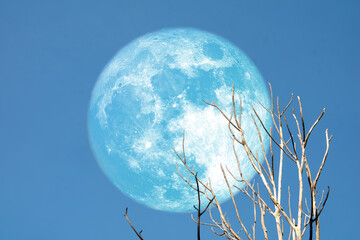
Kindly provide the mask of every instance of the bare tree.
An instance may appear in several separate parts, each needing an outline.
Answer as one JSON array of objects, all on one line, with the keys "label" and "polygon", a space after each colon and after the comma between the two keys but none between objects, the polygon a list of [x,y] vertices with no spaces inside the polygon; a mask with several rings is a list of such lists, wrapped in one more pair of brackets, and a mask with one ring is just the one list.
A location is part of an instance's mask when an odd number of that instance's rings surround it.
[{"label": "bare tree", "polygon": [[[214,102],[210,103],[205,101],[208,105],[215,107],[228,120],[228,127],[232,137],[233,149],[237,164],[237,173],[230,171],[227,166],[220,165],[221,170],[229,192],[240,229],[234,229],[233,225],[226,217],[225,211],[221,206],[218,198],[212,187],[210,179],[206,181],[199,179],[194,169],[187,163],[184,146],[185,134],[183,138],[183,154],[176,153],[182,164],[190,176],[186,178],[181,174],[177,165],[178,174],[189,187],[198,192],[198,207],[194,206],[198,214],[197,219],[191,218],[198,224],[198,239],[200,239],[200,225],[210,226],[214,234],[231,239],[243,239],[256,240],[257,218],[259,214],[264,239],[269,239],[269,235],[265,220],[265,216],[268,212],[275,223],[278,240],[284,239],[284,224],[289,227],[288,239],[298,240],[303,238],[308,229],[309,239],[313,239],[314,232],[316,240],[320,240],[320,216],[329,197],[329,188],[319,196],[317,189],[318,181],[326,161],[332,136],[329,137],[327,128],[325,132],[326,149],[315,175],[311,171],[306,153],[306,149],[311,133],[324,115],[325,108],[306,132],[301,101],[298,96],[298,103],[300,115],[300,121],[292,107],[292,116],[296,127],[295,131],[291,130],[286,115],[293,101],[293,94],[288,104],[281,110],[278,97],[275,110],[271,85],[269,83],[271,95],[271,109],[259,104],[270,114],[274,128],[267,129],[253,106],[252,120],[257,130],[258,138],[262,151],[262,158],[249,145],[245,136],[246,129],[242,128],[242,102],[240,98],[238,108],[234,96],[234,85],[232,93],[232,110],[229,116]],[[298,200],[295,207],[291,207],[291,196],[290,186],[288,186],[288,209],[286,210],[282,199],[283,171],[284,161],[289,161],[293,167],[298,182],[297,191]],[[249,228],[243,221],[233,193],[234,188],[239,190],[252,202],[254,211],[253,223]],[[240,144],[257,175],[260,180],[257,184],[249,181],[243,172],[235,144]],[[208,223],[200,222],[200,218],[207,210],[212,222]],[[270,141],[270,156],[267,156],[263,140],[267,137]],[[209,200],[204,210],[199,210],[202,205],[200,194]],[[230,186],[229,177],[235,179],[238,184]],[[279,149],[279,156],[275,159],[275,149]],[[212,209],[216,209],[218,219],[213,215]],[[196,186],[190,181],[191,177],[195,178]],[[261,136],[261,128],[267,135]],[[306,196],[310,197],[310,203],[308,204]],[[133,228],[141,240],[141,235]],[[260,194],[260,189],[264,189],[264,193]],[[292,133],[296,131],[296,138]]]}]

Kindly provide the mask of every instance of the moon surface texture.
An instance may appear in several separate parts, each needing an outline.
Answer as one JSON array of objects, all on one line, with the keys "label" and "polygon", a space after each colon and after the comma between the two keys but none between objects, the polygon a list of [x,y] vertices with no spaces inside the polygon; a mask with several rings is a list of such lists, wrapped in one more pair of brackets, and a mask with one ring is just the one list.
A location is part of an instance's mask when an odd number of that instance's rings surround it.
[{"label": "moon surface texture", "polygon": [[[196,171],[200,179],[206,182],[210,179],[212,187],[221,203],[231,197],[219,165],[228,166],[235,176],[239,176],[233,148],[233,144],[227,121],[217,109],[204,103],[213,101],[221,107],[229,116],[232,108],[232,85],[235,84],[235,99],[242,98],[242,126],[245,130],[245,136],[253,152],[262,156],[262,150],[256,128],[251,117],[253,105],[267,128],[271,126],[270,117],[260,104],[269,107],[270,101],[267,87],[259,72],[249,58],[239,49],[231,43],[215,35],[200,30],[185,28],[166,29],[148,34],[133,41],[121,49],[103,70],[93,90],[88,115],[88,126],[90,143],[97,161],[109,179],[124,193],[136,201],[155,209],[174,212],[193,211],[193,205],[197,203],[197,192],[189,187],[179,176],[176,167],[176,162],[183,176],[188,179],[188,173],[175,154],[174,149],[182,153],[183,132],[185,131],[185,151],[188,165]],[[255,173],[242,147],[235,143],[242,170],[250,181]],[[265,152],[269,145],[269,139],[264,137]],[[228,174],[230,185],[237,184],[235,180]],[[191,183],[196,184],[192,176]],[[261,130],[263,137],[265,132]]]}]

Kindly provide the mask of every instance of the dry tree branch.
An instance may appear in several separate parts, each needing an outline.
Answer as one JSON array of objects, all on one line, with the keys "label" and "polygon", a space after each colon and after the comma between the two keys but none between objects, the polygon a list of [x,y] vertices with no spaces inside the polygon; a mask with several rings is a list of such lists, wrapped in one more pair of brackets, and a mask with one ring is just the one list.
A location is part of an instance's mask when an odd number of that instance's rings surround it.
[{"label": "dry tree branch", "polygon": [[[302,238],[308,226],[310,226],[311,237],[314,222],[316,226],[317,240],[319,235],[319,216],[328,200],[329,189],[324,200],[324,195],[322,195],[320,202],[316,205],[317,183],[326,161],[329,150],[329,143],[332,137],[328,137],[328,132],[326,129],[326,150],[315,178],[312,180],[311,171],[306,155],[306,148],[310,135],[324,114],[324,109],[306,134],[305,123],[303,113],[303,107],[300,99],[298,96],[298,103],[300,111],[300,122],[299,122],[293,107],[292,114],[297,130],[297,135],[301,151],[298,152],[297,145],[287,119],[286,112],[290,107],[293,101],[293,94],[290,100],[284,108],[280,110],[279,97],[276,102],[277,113],[274,112],[273,94],[271,85],[269,84],[271,95],[271,109],[267,108],[260,102],[261,107],[265,109],[267,113],[271,115],[272,122],[276,131],[272,131],[273,128],[267,129],[255,108],[251,106],[253,113],[256,117],[251,115],[253,123],[257,131],[263,157],[265,164],[261,163],[258,154],[251,149],[245,137],[245,129],[243,129],[241,124],[242,112],[242,101],[240,97],[239,101],[240,105],[238,111],[236,107],[234,93],[234,85],[232,89],[232,108],[229,116],[213,101],[209,102],[202,100],[207,104],[217,109],[228,122],[228,128],[233,140],[233,150],[237,163],[240,179],[225,166],[227,171],[235,181],[241,184],[241,186],[234,185],[234,187],[242,192],[253,203],[254,209],[254,213],[253,236],[251,237],[241,219],[240,214],[236,201],[225,172],[223,166],[220,167],[230,195],[238,221],[241,227],[240,231],[244,232],[248,239],[255,239],[256,215],[257,207],[260,211],[261,226],[263,230],[265,239],[268,239],[268,233],[265,224],[265,215],[266,211],[275,218],[277,229],[278,239],[283,239],[284,227],[283,217],[290,228],[289,237],[298,240]],[[183,141],[183,156],[177,155],[191,176],[195,176],[197,185],[201,184],[204,188],[204,192],[190,183],[190,177],[187,181],[182,175],[181,177],[188,185],[194,189],[198,189],[198,199],[200,194],[204,194],[209,201],[208,210],[213,224],[207,224],[212,226],[212,230],[216,235],[220,235],[230,239],[241,239],[231,226],[230,222],[225,216],[216,195],[212,189],[210,179],[208,183],[202,182],[197,177],[193,169],[188,166],[185,159],[184,148],[184,138]],[[297,212],[295,220],[292,216],[292,208],[290,204],[290,187],[288,190],[288,204],[289,210],[286,212],[281,203],[282,187],[283,162],[286,156],[291,161],[297,169],[298,185],[298,203],[295,209]],[[267,201],[260,196],[259,189],[255,190],[254,186],[245,177],[242,172],[239,158],[236,151],[235,142],[242,146],[246,154],[247,159],[259,177],[274,208],[274,211]],[[306,170],[306,175],[309,185],[311,201],[310,210],[305,200],[306,209],[308,209],[308,213],[303,212],[304,194],[303,171],[304,167]],[[267,157],[261,133],[257,121],[270,140],[270,158]],[[220,221],[216,221],[211,214],[211,205],[215,206],[220,216]],[[277,164],[274,159],[273,143],[277,146],[280,152]],[[285,137],[283,130],[283,120],[289,137]],[[277,169],[277,182],[275,182],[275,169]],[[220,233],[216,232],[214,228],[220,229]],[[179,175],[181,175],[179,170],[177,166]],[[207,193],[211,193],[211,198]],[[287,142],[284,138],[288,138]],[[287,144],[291,144],[290,148]]]},{"label": "dry tree branch", "polygon": [[[232,145],[237,167],[237,174],[232,173],[226,165],[226,170],[238,185],[231,186],[223,166],[219,164],[230,195],[240,229],[235,231],[211,185],[211,179],[201,180],[192,166],[188,165],[185,153],[185,132],[183,133],[182,154],[180,154],[174,149],[176,154],[188,175],[188,177],[183,176],[176,162],[177,173],[186,184],[197,192],[198,207],[193,206],[197,212],[197,221],[191,213],[192,220],[197,223],[197,239],[200,240],[200,225],[209,226],[214,234],[233,240],[242,240],[241,233],[249,240],[254,240],[257,226],[257,214],[260,214],[261,227],[265,240],[269,239],[265,218],[266,212],[271,213],[266,216],[272,216],[275,221],[278,239],[282,240],[284,236],[284,221],[290,227],[288,239],[301,240],[308,228],[309,234],[309,239],[312,240],[315,231],[316,240],[320,240],[320,216],[328,200],[330,190],[329,186],[325,195],[324,190],[317,204],[317,184],[326,162],[328,155],[332,136],[329,137],[328,130],[325,131],[326,147],[322,160],[314,179],[306,154],[306,148],[311,134],[324,115],[325,108],[306,133],[302,104],[299,96],[297,99],[300,113],[300,122],[298,119],[292,106],[293,121],[295,122],[297,139],[295,139],[287,118],[287,111],[293,102],[294,94],[283,109],[280,108],[279,97],[276,98],[276,114],[274,110],[274,101],[272,88],[269,82],[271,97],[271,108],[267,108],[259,101],[260,106],[271,116],[273,127],[267,128],[255,108],[251,106],[252,111],[251,118],[256,129],[264,161],[262,162],[257,151],[251,148],[245,136],[245,130],[242,126],[242,100],[239,96],[239,103],[238,110],[235,102],[234,85],[232,89],[232,109],[229,117],[214,101],[209,102],[202,100],[208,105],[216,108],[228,122],[228,128],[232,138]],[[283,175],[285,159],[296,169],[298,184],[298,202],[295,208],[291,206],[290,186],[288,186],[288,210],[284,209],[281,199],[282,195]],[[253,216],[252,237],[241,218],[241,213],[234,195],[232,187],[239,190],[253,203]],[[235,143],[240,145],[245,153],[245,157],[252,167],[259,178],[267,195],[265,199],[260,194],[259,183],[256,190],[254,186],[255,182],[251,184],[243,173],[240,159],[236,150]],[[142,231],[138,232],[134,227],[128,217],[126,207],[125,217],[139,239],[143,240]],[[208,212],[212,223],[204,223],[199,220],[205,212]],[[267,156],[264,141],[265,137],[269,138],[270,150],[270,157]],[[202,211],[201,195],[208,199],[208,203]],[[307,178],[309,192],[304,191],[304,178]],[[279,158],[275,161],[274,147],[279,149]],[[215,219],[211,211],[216,208],[219,220]],[[310,196],[310,208],[306,200],[306,196]],[[190,181],[193,176],[195,180],[196,186]],[[260,128],[266,133],[264,137],[261,133]],[[308,213],[304,212],[303,203],[306,207]],[[284,123],[287,133],[283,133]],[[304,167],[306,175],[304,175]]]},{"label": "dry tree branch", "polygon": [[[200,225],[209,226],[214,234],[233,240],[241,240],[239,233],[243,233],[248,240],[255,240],[256,227],[261,226],[265,240],[269,239],[265,218],[266,212],[271,213],[266,216],[272,216],[275,221],[278,239],[282,240],[284,236],[284,222],[290,227],[288,239],[300,240],[309,228],[310,240],[312,239],[315,225],[316,240],[320,240],[319,218],[328,200],[330,190],[329,186],[325,197],[323,192],[317,204],[317,184],[328,156],[332,136],[328,136],[328,130],[325,131],[326,141],[326,149],[315,177],[313,179],[306,153],[307,144],[311,134],[323,116],[325,108],[306,133],[302,102],[298,96],[298,104],[300,112],[300,121],[298,120],[293,107],[292,112],[293,119],[296,125],[297,139],[295,139],[287,118],[287,111],[293,102],[293,94],[285,107],[281,110],[278,97],[276,101],[276,114],[274,110],[274,101],[272,88],[269,82],[271,97],[271,108],[267,108],[259,102],[260,106],[270,115],[274,126],[267,129],[255,108],[251,106],[252,112],[252,122],[256,130],[264,161],[261,161],[257,151],[251,148],[245,136],[245,130],[242,126],[242,101],[240,97],[238,111],[235,101],[235,87],[232,88],[232,108],[229,116],[213,101],[209,102],[202,100],[208,105],[216,108],[228,122],[228,128],[232,138],[233,151],[237,165],[237,174],[232,173],[226,165],[225,168],[230,175],[239,185],[231,186],[223,166],[219,164],[230,195],[240,229],[234,230],[211,185],[211,179],[201,180],[185,158],[185,132],[183,133],[182,154],[175,152],[185,170],[189,174],[188,178],[182,175],[177,162],[176,168],[179,175],[186,184],[197,192],[198,206],[193,205],[197,213],[197,221],[191,213],[192,220],[197,223],[197,239],[200,240]],[[288,210],[284,209],[281,199],[282,194],[284,164],[287,158],[296,170],[298,183],[298,202],[295,208],[291,206],[290,186],[288,186]],[[252,237],[241,218],[241,213],[234,195],[232,187],[239,190],[253,203],[253,216]],[[245,157],[252,167],[259,178],[267,196],[263,198],[260,194],[259,183],[255,190],[254,183],[250,183],[242,171],[241,163],[234,144],[240,144],[245,153]],[[204,223],[199,220],[205,212],[208,212],[212,223]],[[270,148],[270,157],[267,156],[264,141],[265,137],[269,138]],[[128,218],[126,209],[125,216],[128,222],[138,237],[142,240],[141,231],[137,232]],[[201,194],[209,201],[202,211]],[[309,192],[304,191],[304,178],[307,178]],[[279,158],[275,161],[274,147],[279,149]],[[211,211],[216,208],[219,220],[215,219]],[[310,195],[310,209],[307,203],[306,194]],[[261,225],[257,225],[257,216],[259,212]],[[191,177],[195,178],[196,185],[190,181]],[[264,137],[261,133],[260,128],[266,133]],[[307,210],[305,214],[303,207],[304,202]],[[283,134],[283,123],[286,128]],[[305,169],[306,176],[302,176]]]},{"label": "dry tree branch", "polygon": [[243,223],[239,215],[239,214],[235,200],[230,186],[225,173],[223,168],[221,164],[220,163],[220,167],[222,171],[224,178],[228,187],[229,192],[233,203],[233,205],[235,209],[238,220],[247,237],[249,238],[247,239],[251,239],[251,237]]},{"label": "dry tree branch", "polygon": [[[320,204],[319,203],[318,212],[316,218],[313,220],[317,220],[320,216],[320,215],[322,212],[328,199],[330,191],[330,187],[328,185],[328,188],[326,196],[324,201],[322,205],[321,204]],[[320,206],[320,205],[321,205],[321,209]]]},{"label": "dry tree branch", "polygon": [[296,162],[296,160],[293,156],[292,157],[290,151],[289,153],[283,149],[279,143],[271,136],[269,132],[266,128],[263,122],[259,116],[254,108],[253,109],[253,110],[257,118],[261,124],[261,125],[265,131],[274,143],[286,154],[289,158],[295,162]]},{"label": "dry tree branch", "polygon": [[124,215],[128,222],[131,227],[138,237],[139,239],[144,240],[142,236],[141,237],[142,230],[138,232],[132,224],[130,220],[127,215],[128,209],[127,207]]},{"label": "dry tree branch", "polygon": [[[196,223],[197,221],[197,239],[200,240],[200,226],[201,224],[200,219],[202,215],[206,212],[209,206],[210,206],[214,199],[214,197],[211,199],[203,211],[201,211],[201,201],[200,192],[199,181],[196,172],[195,177],[197,189],[198,201],[198,207],[194,206],[196,205],[192,206],[197,210],[197,218],[198,216]],[[207,225],[209,224],[205,224],[203,225]],[[185,154],[184,157],[185,159]]]}]

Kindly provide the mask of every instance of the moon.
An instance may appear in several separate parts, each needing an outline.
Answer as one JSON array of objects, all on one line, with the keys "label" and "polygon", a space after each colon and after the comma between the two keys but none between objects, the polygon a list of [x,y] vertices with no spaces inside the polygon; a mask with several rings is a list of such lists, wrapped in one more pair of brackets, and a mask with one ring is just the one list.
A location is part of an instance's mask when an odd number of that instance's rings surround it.
[{"label": "moon", "polygon": [[[225,39],[204,31],[188,28],[172,28],[151,33],[134,40],[120,50],[106,66],[97,81],[92,93],[88,114],[88,129],[91,148],[102,170],[114,185],[130,198],[153,209],[172,212],[185,212],[193,210],[193,205],[197,203],[197,193],[180,178],[176,168],[177,162],[180,173],[187,178],[188,174],[175,154],[174,149],[182,153],[183,132],[185,131],[185,151],[188,165],[196,171],[200,179],[206,182],[210,180],[212,187],[220,202],[227,200],[230,196],[220,168],[220,163],[232,170],[234,175],[238,176],[237,165],[233,150],[233,144],[226,119],[213,107],[206,104],[203,100],[216,102],[229,116],[232,108],[232,86],[235,85],[235,97],[242,100],[242,125],[248,143],[252,150],[262,156],[262,150],[256,128],[251,117],[253,105],[266,127],[271,127],[271,118],[259,103],[269,108],[270,102],[268,91],[260,73],[250,59],[237,47]],[[235,144],[242,170],[249,180],[254,177],[255,173],[243,149]],[[269,139],[264,136],[264,149],[268,149]],[[231,186],[237,182],[231,177],[227,176]],[[263,129],[260,133],[265,136]],[[191,178],[192,183],[196,182]]]}]

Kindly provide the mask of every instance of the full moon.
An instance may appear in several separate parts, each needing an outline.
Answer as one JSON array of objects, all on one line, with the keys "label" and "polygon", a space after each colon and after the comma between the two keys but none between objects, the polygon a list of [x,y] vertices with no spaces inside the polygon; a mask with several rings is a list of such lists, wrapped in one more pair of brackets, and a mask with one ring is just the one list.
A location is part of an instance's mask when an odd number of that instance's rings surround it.
[{"label": "full moon", "polygon": [[[120,50],[106,66],[97,81],[92,93],[88,114],[88,128],[91,147],[100,166],[111,182],[125,194],[136,201],[154,209],[175,212],[193,211],[193,205],[197,203],[197,192],[189,187],[180,177],[176,168],[177,163],[181,174],[187,178],[188,174],[173,150],[182,153],[183,132],[185,132],[185,151],[188,165],[194,169],[200,179],[207,183],[209,179],[220,203],[227,200],[230,196],[220,168],[220,164],[233,171],[234,176],[238,176],[236,159],[233,150],[233,144],[227,121],[218,110],[202,101],[214,102],[229,116],[232,108],[232,86],[235,85],[235,100],[242,99],[242,124],[247,142],[254,152],[262,156],[262,150],[256,128],[251,117],[253,105],[267,128],[271,126],[270,117],[260,103],[267,107],[271,106],[267,87],[257,69],[250,59],[236,46],[224,39],[208,32],[187,28],[173,28],[150,33],[131,42]],[[242,147],[235,144],[242,170],[249,180],[254,177],[255,173]],[[268,150],[269,140],[261,129],[264,140],[264,148]],[[228,179],[231,186],[237,183],[229,174]],[[196,182],[191,178],[192,183]]]}]

